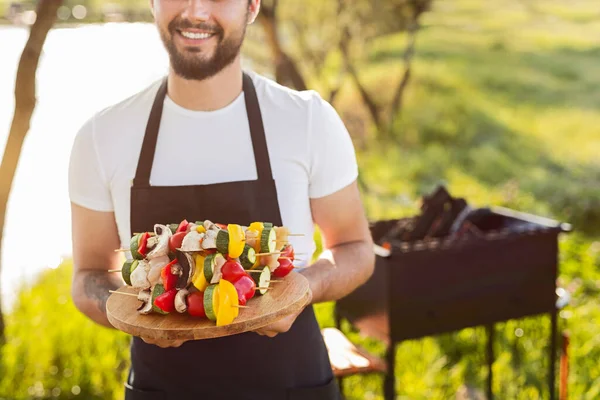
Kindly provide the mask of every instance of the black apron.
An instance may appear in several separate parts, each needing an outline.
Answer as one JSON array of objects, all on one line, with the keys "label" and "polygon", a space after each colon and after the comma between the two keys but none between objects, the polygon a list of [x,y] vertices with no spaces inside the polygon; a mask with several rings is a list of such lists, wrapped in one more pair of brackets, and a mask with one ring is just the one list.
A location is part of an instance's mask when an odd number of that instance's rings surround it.
[{"label": "black apron", "polygon": [[[134,336],[131,347],[131,368],[126,388],[126,400],[182,399],[196,399],[327,400],[339,398],[339,391],[332,372],[328,354],[312,307],[308,306],[298,317],[290,331],[271,338],[252,332],[221,338],[186,342],[181,347],[164,349],[144,342]],[[177,223],[184,219],[191,221],[207,219],[224,224],[233,223],[247,226],[253,221],[266,221],[280,227],[282,223],[275,184],[272,174],[261,112],[252,79],[244,73],[243,88],[258,177],[256,181],[243,181],[191,186],[150,186],[149,182],[167,88],[166,78],[158,91],[149,118],[131,191],[131,232],[152,231],[154,224]]]}]

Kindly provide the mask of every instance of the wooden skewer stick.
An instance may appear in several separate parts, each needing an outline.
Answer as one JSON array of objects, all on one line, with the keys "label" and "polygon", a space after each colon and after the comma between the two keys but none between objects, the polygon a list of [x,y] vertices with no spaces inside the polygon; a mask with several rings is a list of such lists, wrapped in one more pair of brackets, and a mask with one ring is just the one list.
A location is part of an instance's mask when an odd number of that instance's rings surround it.
[{"label": "wooden skewer stick", "polygon": [[123,271],[120,269],[117,269],[113,270],[108,270],[109,273],[119,272]]},{"label": "wooden skewer stick", "polygon": [[116,249],[113,251],[118,252],[128,252],[131,250],[129,249]]},{"label": "wooden skewer stick", "polygon": [[138,298],[137,297],[139,296],[134,294],[129,293],[121,292],[110,290],[109,291],[110,293],[114,293],[122,295],[130,296]]},{"label": "wooden skewer stick", "polygon": [[301,237],[305,236],[305,234],[297,233],[289,233],[288,236],[297,236]]},{"label": "wooden skewer stick", "polygon": [[253,273],[262,273],[262,270],[246,270],[246,272]]},{"label": "wooden skewer stick", "polygon": [[264,253],[257,253],[254,255],[258,256],[262,256],[278,254],[282,254],[281,250],[276,252]]},{"label": "wooden skewer stick", "polygon": [[236,305],[232,305],[232,307],[239,308],[251,308],[248,306]]},{"label": "wooden skewer stick", "polygon": [[264,282],[271,283],[280,283],[284,281],[282,280],[269,280]]},{"label": "wooden skewer stick", "polygon": [[274,288],[266,287],[258,287],[254,289],[257,290],[269,290]]}]

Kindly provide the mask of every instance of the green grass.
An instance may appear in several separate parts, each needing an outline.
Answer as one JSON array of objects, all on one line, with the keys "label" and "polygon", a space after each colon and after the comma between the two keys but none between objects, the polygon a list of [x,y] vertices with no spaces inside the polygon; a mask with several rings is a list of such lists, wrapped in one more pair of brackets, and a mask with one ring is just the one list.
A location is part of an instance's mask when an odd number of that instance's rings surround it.
[{"label": "green grass", "polygon": [[[347,122],[356,143],[362,177],[368,188],[363,197],[370,219],[398,217],[417,213],[419,197],[439,183],[445,183],[453,195],[465,197],[473,206],[500,205],[573,223],[575,232],[561,239],[560,284],[572,292],[573,302],[560,313],[560,327],[571,334],[569,390],[570,398],[593,399],[600,397],[600,238],[600,75],[596,74],[600,64],[600,22],[595,1],[518,1],[492,2],[457,0],[439,2],[425,18],[418,39],[412,80],[406,95],[405,106],[389,140],[376,142],[374,129],[353,85],[348,81],[334,104]],[[119,398],[128,363],[128,337],[96,326],[77,312],[69,299],[69,264],[47,272],[35,286],[24,288],[14,311],[8,317],[8,341],[0,357],[0,398],[20,399],[38,397],[51,398],[53,389],[60,390],[59,398],[72,398],[75,385],[81,392],[78,398]],[[450,334],[405,342],[397,349],[397,382],[399,399],[451,399],[462,384],[483,388],[486,380],[484,328],[473,328]],[[497,325],[497,333],[494,390],[500,399],[531,399],[548,397],[546,385],[548,318],[534,317]],[[369,57],[359,68],[360,76],[380,103],[388,102],[399,77],[404,35],[393,35],[368,44]],[[381,376],[349,377],[344,383],[349,399],[382,399]],[[344,329],[353,341],[382,356],[385,347],[374,340],[362,337],[345,323]],[[333,326],[332,303],[316,305],[320,325]],[[515,334],[517,328],[523,329],[522,337]]]}]

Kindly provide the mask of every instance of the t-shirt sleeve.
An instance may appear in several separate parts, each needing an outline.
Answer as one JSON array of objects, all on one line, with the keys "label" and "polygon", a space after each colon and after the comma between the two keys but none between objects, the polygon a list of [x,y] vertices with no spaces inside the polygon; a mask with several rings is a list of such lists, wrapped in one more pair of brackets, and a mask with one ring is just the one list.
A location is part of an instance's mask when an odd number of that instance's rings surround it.
[{"label": "t-shirt sleeve", "polygon": [[317,100],[313,105],[309,127],[309,152],[311,161],[309,194],[309,198],[319,198],[332,194],[354,182],[358,176],[358,169],[354,145],[349,133],[339,115],[331,105],[320,97],[316,96]]},{"label": "t-shirt sleeve", "polygon": [[68,173],[68,179],[69,197],[72,202],[83,207],[97,211],[109,212],[114,210],[109,184],[104,175],[95,143],[94,136],[94,119],[92,118],[83,126],[77,134],[74,141],[71,152]]}]

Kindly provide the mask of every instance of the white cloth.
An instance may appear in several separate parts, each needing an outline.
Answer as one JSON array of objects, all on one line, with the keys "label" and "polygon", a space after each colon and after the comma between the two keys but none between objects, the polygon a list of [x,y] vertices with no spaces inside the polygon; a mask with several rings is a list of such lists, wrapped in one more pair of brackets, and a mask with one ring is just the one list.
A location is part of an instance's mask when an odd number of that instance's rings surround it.
[{"label": "white cloth", "polygon": [[[283,224],[295,233],[304,233],[304,237],[289,238],[297,252],[312,254],[314,247],[310,199],[329,195],[347,186],[357,178],[358,171],[353,143],[343,123],[332,106],[313,91],[297,92],[255,73],[249,72],[255,85],[263,119],[267,143]],[[130,189],[135,173],[150,110],[160,83],[156,83],[131,97],[96,114],[80,129],[73,143],[69,168],[69,195],[72,202],[86,208],[99,211],[114,212],[122,245],[127,247],[130,239]],[[149,184],[165,186],[208,184],[223,182],[257,179],[257,175],[243,92],[232,103],[217,111],[203,112],[186,110],[166,97],[151,176]],[[155,221],[162,224],[175,223],[180,221]]]}]

